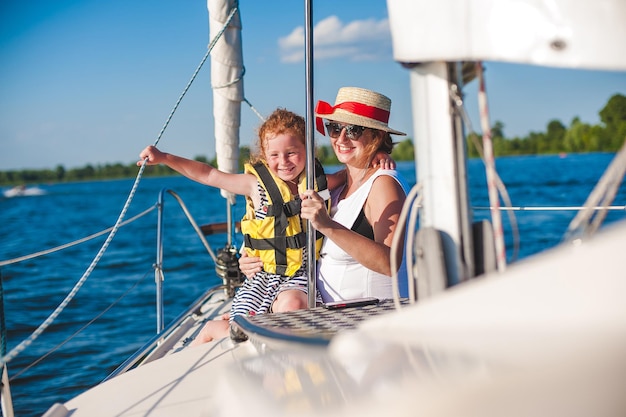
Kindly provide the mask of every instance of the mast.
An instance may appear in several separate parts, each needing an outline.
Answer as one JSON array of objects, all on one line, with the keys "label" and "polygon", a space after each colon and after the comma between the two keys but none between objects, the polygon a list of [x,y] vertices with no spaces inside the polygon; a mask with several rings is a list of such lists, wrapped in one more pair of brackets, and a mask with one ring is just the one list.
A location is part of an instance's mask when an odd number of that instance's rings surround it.
[{"label": "mast", "polygon": [[[421,228],[432,228],[441,234],[441,241],[447,274],[445,286],[454,285],[472,276],[473,262],[473,253],[470,243],[472,239],[470,229],[471,216],[467,192],[467,176],[464,163],[465,151],[462,127],[452,111],[450,93],[451,85],[455,83],[456,73],[453,66],[445,62],[431,62],[411,66],[411,86],[417,172],[417,178],[423,185],[423,211],[421,217]],[[435,279],[434,277],[423,277],[420,279]],[[431,287],[442,287],[433,283]],[[440,281],[441,276],[435,280]]]},{"label": "mast", "polygon": [[[210,39],[213,39],[224,29],[224,25],[228,25],[220,39],[215,45],[211,54],[211,83],[213,91],[213,104],[215,143],[218,168],[222,171],[230,173],[237,173],[239,168],[239,133],[241,110],[241,103],[244,99],[243,82],[243,61],[241,31],[241,22],[239,12],[235,11],[231,18],[231,13],[238,8],[238,0],[207,0],[207,5],[209,17]],[[233,227],[231,206],[235,201],[235,195],[222,190],[221,195],[227,199],[228,229],[228,245],[232,245]]]}]

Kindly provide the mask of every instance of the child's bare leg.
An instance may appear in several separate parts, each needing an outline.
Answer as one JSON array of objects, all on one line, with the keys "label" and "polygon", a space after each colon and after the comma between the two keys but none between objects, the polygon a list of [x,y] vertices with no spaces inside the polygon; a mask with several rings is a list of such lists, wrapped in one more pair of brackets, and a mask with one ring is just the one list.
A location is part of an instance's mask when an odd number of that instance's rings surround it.
[{"label": "child's bare leg", "polygon": [[220,320],[212,320],[207,322],[204,326],[200,332],[196,337],[190,344],[191,347],[200,345],[211,341],[215,339],[219,339],[225,337],[229,334],[229,314],[225,313]]},{"label": "child's bare leg", "polygon": [[282,312],[293,311],[301,309],[306,309],[308,306],[308,299],[307,294],[303,291],[292,289],[280,292],[276,298],[272,306],[272,312]]}]

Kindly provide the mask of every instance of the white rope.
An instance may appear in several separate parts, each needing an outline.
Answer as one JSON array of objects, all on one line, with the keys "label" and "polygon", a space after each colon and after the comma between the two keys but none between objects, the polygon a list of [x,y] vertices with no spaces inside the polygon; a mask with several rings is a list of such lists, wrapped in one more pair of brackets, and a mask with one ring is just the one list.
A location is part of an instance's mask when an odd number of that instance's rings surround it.
[{"label": "white rope", "polygon": [[[417,183],[411,190],[407,196],[403,205],[392,241],[390,253],[390,263],[392,283],[392,289],[395,308],[399,310],[401,307],[399,291],[399,283],[397,259],[397,255],[399,252],[400,239],[406,233],[411,237],[414,231],[414,224],[410,224],[408,230],[406,230],[407,217],[409,212],[414,205],[414,201],[420,203],[419,194],[422,188],[422,183]],[[407,275],[409,276],[410,263],[409,260],[413,258],[409,254],[413,242],[412,238],[407,243],[406,247]],[[409,279],[409,285],[411,285],[411,279]],[[405,233],[400,233],[404,229]],[[409,289],[409,294],[411,293],[411,289]],[[414,219],[413,215],[411,218]]]},{"label": "white rope", "polygon": [[[452,85],[450,93],[452,99],[456,106],[456,110],[459,112],[465,124],[468,128],[470,132],[474,132],[472,124],[464,105],[463,101],[458,92],[456,85]],[[513,252],[511,258],[511,262],[515,261],[518,257],[520,246],[520,240],[519,231],[516,218],[514,212],[510,210],[506,210],[508,215],[513,238]],[[505,185],[497,171],[494,171],[496,186],[504,203],[504,207],[510,207],[513,205]],[[475,135],[471,135],[474,145],[482,161],[486,166],[484,153],[481,145]],[[501,211],[503,207],[500,207]]]},{"label": "white rope", "polygon": [[484,76],[482,66],[482,62],[477,62],[476,67],[479,80],[479,85],[478,98],[479,104],[481,125],[483,133],[483,149],[485,157],[486,176],[487,182],[490,206],[494,208],[491,211],[492,223],[494,235],[497,268],[499,272],[503,272],[506,268],[506,257],[498,192],[496,184],[495,163],[491,138],[491,130],[489,122],[489,115]]},{"label": "white rope", "polygon": [[417,220],[423,200],[423,194],[420,193],[416,198],[409,219],[408,228],[411,232],[407,239],[406,255],[406,260],[411,259],[410,269],[407,262],[407,274],[409,298],[411,303],[415,303],[417,300],[417,291],[416,287],[418,276],[414,275],[413,263],[418,262],[414,258],[414,254],[413,252],[415,243],[414,243],[416,235],[415,232],[417,228]]}]

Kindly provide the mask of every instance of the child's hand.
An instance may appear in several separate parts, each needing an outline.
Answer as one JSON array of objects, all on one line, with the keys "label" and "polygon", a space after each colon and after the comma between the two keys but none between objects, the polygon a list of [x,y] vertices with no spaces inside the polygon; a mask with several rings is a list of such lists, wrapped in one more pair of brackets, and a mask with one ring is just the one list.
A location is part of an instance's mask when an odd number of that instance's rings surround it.
[{"label": "child's hand", "polygon": [[164,158],[164,154],[158,149],[154,146],[150,145],[143,150],[140,154],[140,161],[137,162],[137,166],[141,166],[144,160],[148,159],[147,160],[146,165],[154,165],[159,163]]},{"label": "child's hand", "polygon": [[383,169],[392,170],[396,168],[396,164],[389,154],[384,152],[380,151],[375,154],[375,155],[372,161],[372,167],[378,167],[379,169]]},{"label": "child's hand", "polygon": [[253,278],[256,273],[261,271],[263,266],[263,262],[261,261],[259,257],[252,257],[248,256],[244,250],[243,253],[239,260],[239,267],[242,273],[248,278]]}]

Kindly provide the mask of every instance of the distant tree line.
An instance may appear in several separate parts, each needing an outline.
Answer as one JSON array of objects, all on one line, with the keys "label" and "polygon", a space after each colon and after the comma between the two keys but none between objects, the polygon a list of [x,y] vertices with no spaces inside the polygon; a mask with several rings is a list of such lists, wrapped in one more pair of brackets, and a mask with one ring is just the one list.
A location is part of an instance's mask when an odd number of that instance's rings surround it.
[{"label": "distant tree line", "polygon": [[[55,170],[49,169],[34,170],[28,169],[22,170],[0,171],[0,185],[15,185],[40,183],[76,182],[80,181],[114,179],[132,178],[136,176],[138,172],[138,168],[135,162],[125,165],[121,163],[101,165],[94,166],[90,164],[83,167],[66,170],[61,164]],[[178,175],[175,171],[164,165],[154,165],[145,168],[143,175],[145,177],[156,177]],[[240,147],[240,156],[239,161],[240,169],[243,169],[243,163],[249,160],[250,151],[247,146]],[[205,156],[195,156],[195,160],[217,166],[216,157],[209,161]]]},{"label": "distant tree line", "polygon": [[[601,124],[591,125],[583,122],[577,117],[573,119],[568,127],[556,119],[549,121],[545,132],[532,132],[525,137],[506,138],[504,132],[505,125],[497,120],[491,130],[494,154],[498,156],[533,154],[601,152],[616,152],[622,145],[626,137],[626,95],[616,94],[610,98],[605,106],[599,113]],[[0,186],[37,183],[70,182],[92,180],[130,178],[136,176],[138,168],[134,162],[127,165],[119,163],[93,166],[89,164],[81,168],[65,169],[61,164],[54,169],[0,171]],[[396,144],[391,155],[397,161],[414,160],[413,141],[409,138]],[[318,159],[325,165],[333,165],[339,163],[330,146],[321,146],[316,151]],[[147,167],[144,172],[145,177],[167,176],[177,174],[166,166],[159,165]],[[471,132],[468,136],[468,152],[470,157],[478,157],[478,152],[474,144],[475,140],[481,141],[480,135]],[[240,147],[239,165],[241,170],[250,157],[250,148],[246,146]],[[196,160],[216,166],[216,159],[209,160],[203,156],[196,156]]]},{"label": "distant tree line", "polygon": [[[601,125],[592,125],[582,122],[577,116],[572,120],[568,128],[558,120],[549,121],[545,132],[532,132],[525,137],[506,138],[504,132],[504,124],[498,121],[494,125],[491,130],[494,154],[498,156],[537,154],[604,152],[615,152],[620,149],[626,138],[626,95],[616,94],[610,98],[606,105],[599,113]],[[471,157],[477,157],[478,153],[474,144],[474,139],[483,140],[475,133],[470,133],[468,137],[468,152]]]}]

